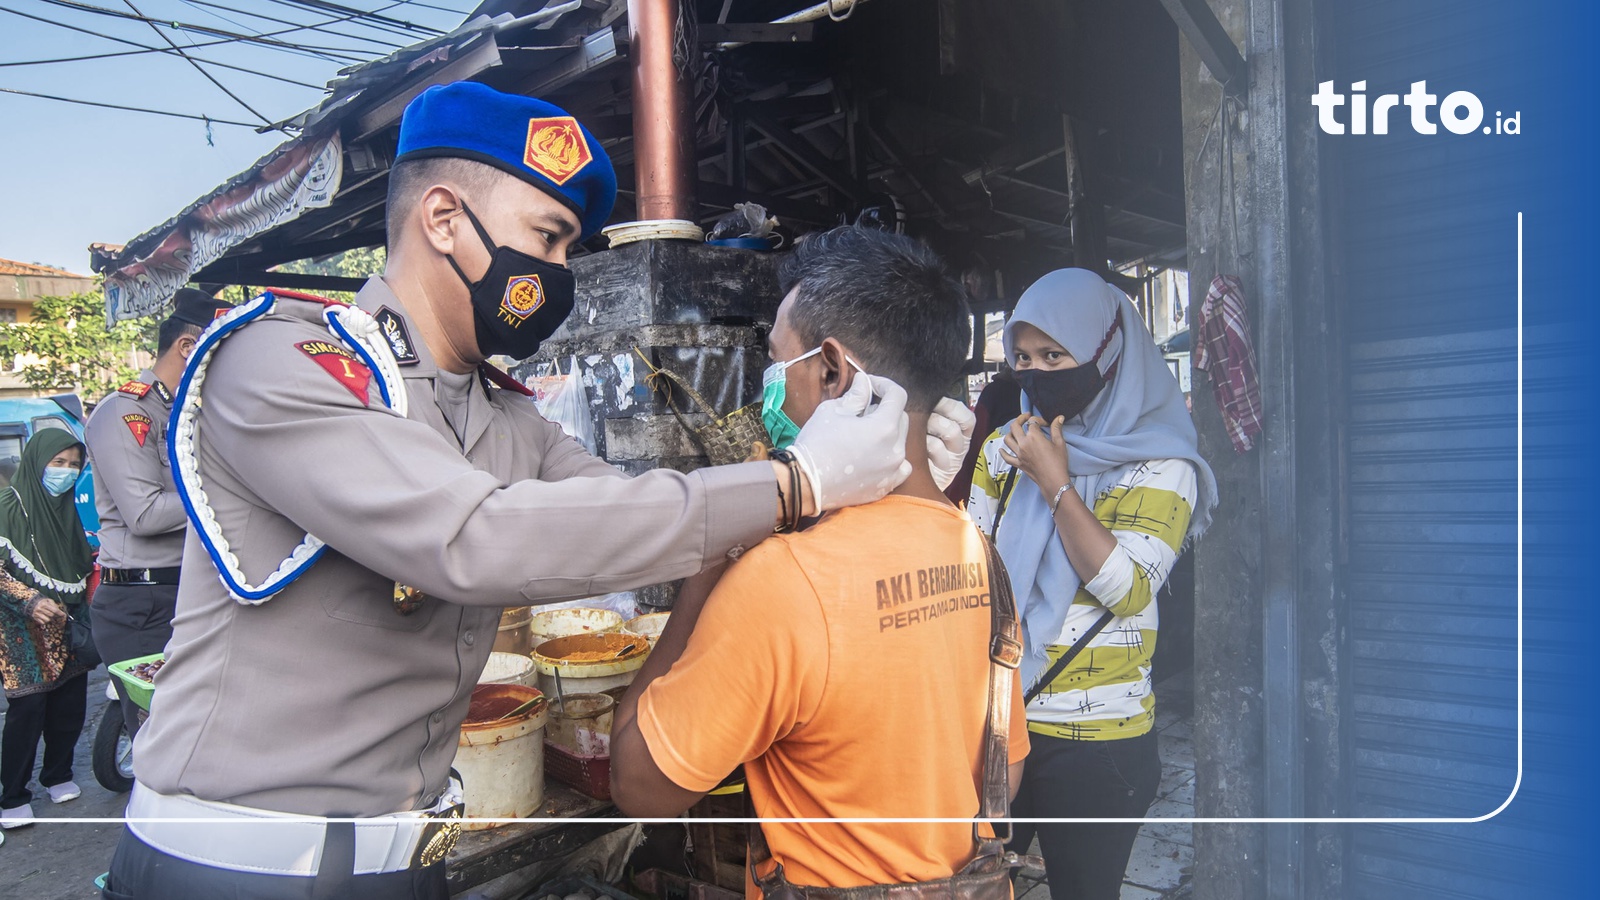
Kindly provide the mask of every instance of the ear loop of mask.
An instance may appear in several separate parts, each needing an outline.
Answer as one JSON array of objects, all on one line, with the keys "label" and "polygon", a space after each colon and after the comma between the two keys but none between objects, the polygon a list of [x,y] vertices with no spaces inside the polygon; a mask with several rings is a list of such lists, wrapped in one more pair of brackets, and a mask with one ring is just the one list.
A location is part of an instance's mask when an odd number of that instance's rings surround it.
[{"label": "ear loop of mask", "polygon": [[[495,254],[501,249],[490,237],[485,229],[463,199],[462,209],[471,224],[485,247],[490,257],[490,262],[485,271],[485,279],[493,268]],[[460,278],[470,291],[475,291],[484,279],[480,279],[476,282],[469,279],[456,261],[453,254],[446,254],[446,259]]]}]

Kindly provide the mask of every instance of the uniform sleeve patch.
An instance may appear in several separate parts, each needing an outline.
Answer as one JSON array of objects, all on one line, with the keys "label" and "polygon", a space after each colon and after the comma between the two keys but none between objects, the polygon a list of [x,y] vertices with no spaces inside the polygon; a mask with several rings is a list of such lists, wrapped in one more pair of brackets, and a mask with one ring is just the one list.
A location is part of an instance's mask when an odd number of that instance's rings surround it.
[{"label": "uniform sleeve patch", "polygon": [[124,422],[141,448],[145,445],[146,440],[152,428],[152,419],[146,415],[135,413],[122,416]]},{"label": "uniform sleeve patch", "polygon": [[118,388],[119,392],[125,393],[138,398],[143,398],[151,389],[151,385],[138,381],[131,381]]},{"label": "uniform sleeve patch", "polygon": [[304,353],[331,375],[365,405],[370,405],[369,390],[372,375],[371,371],[359,358],[344,348],[326,341],[306,341],[295,345]]}]

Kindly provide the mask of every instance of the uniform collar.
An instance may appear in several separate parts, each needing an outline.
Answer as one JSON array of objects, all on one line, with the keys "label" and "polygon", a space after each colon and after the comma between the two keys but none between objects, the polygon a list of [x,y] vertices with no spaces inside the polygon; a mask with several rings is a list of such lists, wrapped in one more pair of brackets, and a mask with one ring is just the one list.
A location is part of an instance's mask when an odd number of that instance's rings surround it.
[{"label": "uniform collar", "polygon": [[403,304],[381,276],[372,276],[356,295],[356,305],[377,318],[380,329],[399,362],[402,376],[406,378],[420,377],[433,379],[437,374],[437,365]]},{"label": "uniform collar", "polygon": [[152,387],[151,393],[165,404],[170,406],[172,399],[171,393],[156,375],[152,368],[146,368],[138,375],[138,380]]}]

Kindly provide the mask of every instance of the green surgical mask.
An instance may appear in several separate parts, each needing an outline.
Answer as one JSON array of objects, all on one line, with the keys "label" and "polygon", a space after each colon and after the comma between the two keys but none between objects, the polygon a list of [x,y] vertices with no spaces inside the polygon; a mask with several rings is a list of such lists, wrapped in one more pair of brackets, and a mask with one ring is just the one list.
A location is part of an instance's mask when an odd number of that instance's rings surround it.
[{"label": "green surgical mask", "polygon": [[[786,449],[793,444],[801,428],[782,410],[786,397],[786,372],[789,367],[821,352],[820,346],[789,361],[775,362],[766,368],[763,378],[762,420],[774,448],[778,450]],[[847,361],[859,372],[865,372],[855,361],[846,357]]]}]

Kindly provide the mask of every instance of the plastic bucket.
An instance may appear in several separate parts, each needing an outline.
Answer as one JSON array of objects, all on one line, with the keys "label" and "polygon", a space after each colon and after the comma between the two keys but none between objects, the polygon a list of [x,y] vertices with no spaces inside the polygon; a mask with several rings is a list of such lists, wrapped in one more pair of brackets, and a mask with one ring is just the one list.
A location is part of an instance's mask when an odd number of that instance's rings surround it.
[{"label": "plastic bucket", "polygon": [[533,648],[546,641],[580,634],[601,633],[617,630],[624,622],[623,615],[610,610],[583,608],[570,608],[542,611],[532,614],[529,624]]},{"label": "plastic bucket", "polygon": [[478,679],[478,684],[516,684],[528,687],[537,687],[537,675],[530,657],[526,655],[499,651],[491,653],[488,661]]},{"label": "plastic bucket", "polygon": [[568,693],[560,700],[553,700],[550,705],[546,741],[561,747],[578,756],[588,758],[609,757],[609,741],[616,704],[613,698],[605,694],[583,693]]},{"label": "plastic bucket", "polygon": [[623,624],[622,629],[624,633],[639,635],[646,637],[653,648],[665,627],[671,612],[660,612],[643,615],[629,620]]},{"label": "plastic bucket", "polygon": [[493,650],[525,656],[530,653],[536,641],[532,638],[529,628],[531,607],[514,607],[503,610]]},{"label": "plastic bucket", "polygon": [[539,645],[534,652],[533,660],[539,671],[538,687],[549,697],[557,696],[555,674],[560,671],[562,693],[598,693],[630,684],[648,656],[651,647],[648,640],[640,636],[616,633],[590,633],[559,638]]},{"label": "plastic bucket", "polygon": [[533,815],[544,800],[544,734],[547,721],[546,704],[540,703],[512,719],[494,720],[529,699],[542,698],[540,691],[522,685],[491,684],[478,686],[472,693],[472,707],[461,729],[453,767],[460,773],[464,788],[467,821],[463,822],[463,830],[482,830],[497,827],[494,823],[474,823],[472,817],[521,818]]}]

